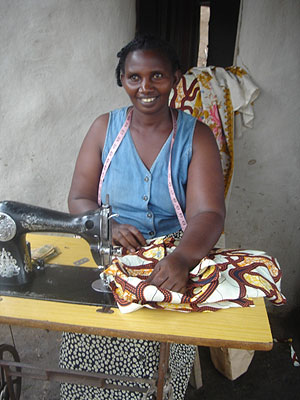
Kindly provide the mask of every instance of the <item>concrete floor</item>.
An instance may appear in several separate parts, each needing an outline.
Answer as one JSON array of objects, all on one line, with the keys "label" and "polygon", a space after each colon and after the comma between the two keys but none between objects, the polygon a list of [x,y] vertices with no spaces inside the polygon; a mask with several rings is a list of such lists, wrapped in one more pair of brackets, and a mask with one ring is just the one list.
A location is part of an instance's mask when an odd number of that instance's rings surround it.
[{"label": "concrete floor", "polygon": [[[290,355],[290,345],[283,340],[293,337],[293,343],[296,353],[300,354],[300,315],[299,310],[283,316],[269,314],[273,337],[283,341],[274,344],[273,350],[266,352],[256,352],[247,372],[235,381],[228,380],[215,369],[210,359],[208,348],[199,347],[203,378],[203,387],[198,390],[189,387],[186,394],[185,400],[278,400],[298,400],[300,396],[300,367],[293,367]],[[22,362],[37,365],[47,368],[56,368],[58,360],[58,350],[60,339],[60,333],[43,330],[14,327],[12,329],[15,343]],[[59,400],[59,384],[39,381],[28,379],[23,379],[21,400]],[[0,326],[0,343],[13,344],[9,327],[5,325]]]}]

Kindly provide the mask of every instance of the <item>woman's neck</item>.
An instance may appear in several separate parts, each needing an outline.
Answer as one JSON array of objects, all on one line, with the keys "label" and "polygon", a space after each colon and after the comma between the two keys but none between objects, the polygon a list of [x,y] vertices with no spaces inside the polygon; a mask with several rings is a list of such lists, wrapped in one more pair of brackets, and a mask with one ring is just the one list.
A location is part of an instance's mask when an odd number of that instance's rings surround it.
[{"label": "woman's neck", "polygon": [[134,108],[133,111],[131,123],[131,127],[139,130],[140,128],[147,129],[154,129],[158,127],[169,126],[172,122],[172,118],[170,109],[171,108],[167,107],[154,114],[146,114],[139,111],[138,109]]}]

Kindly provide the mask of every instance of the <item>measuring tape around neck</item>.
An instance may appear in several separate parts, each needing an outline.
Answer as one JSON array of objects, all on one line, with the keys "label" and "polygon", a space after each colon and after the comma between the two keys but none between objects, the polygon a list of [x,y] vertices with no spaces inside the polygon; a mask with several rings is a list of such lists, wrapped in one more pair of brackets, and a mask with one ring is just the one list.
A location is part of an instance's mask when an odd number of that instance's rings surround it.
[{"label": "measuring tape around neck", "polygon": [[[172,150],[174,143],[177,130],[177,122],[173,110],[171,110],[173,129],[173,131],[170,148],[170,152],[168,166],[168,186],[170,197],[182,230],[184,231],[187,225],[183,212],[176,197],[173,186],[172,181],[171,169],[172,155]],[[130,125],[133,109],[131,109],[128,114],[126,119],[113,144],[109,151],[108,155],[104,163],[101,174],[99,182],[98,197],[98,204],[101,205],[101,192],[104,179],[107,171],[114,155],[122,141]]]},{"label": "measuring tape around neck", "polygon": [[171,141],[169,158],[168,169],[168,186],[170,197],[172,202],[178,219],[182,230],[184,231],[186,229],[187,223],[182,210],[178,201],[175,194],[172,182],[171,168],[172,156],[172,151],[177,131],[177,121],[174,114],[175,114],[173,110],[171,109],[172,120],[173,124],[173,133]]}]

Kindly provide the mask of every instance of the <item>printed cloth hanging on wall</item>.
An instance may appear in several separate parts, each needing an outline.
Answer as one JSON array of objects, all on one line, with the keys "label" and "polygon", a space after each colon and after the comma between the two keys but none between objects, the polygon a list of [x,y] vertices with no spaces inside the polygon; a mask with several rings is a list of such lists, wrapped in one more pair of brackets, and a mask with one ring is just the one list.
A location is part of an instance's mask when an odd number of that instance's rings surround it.
[{"label": "printed cloth hanging on wall", "polygon": [[245,70],[239,67],[230,67],[226,68],[218,67],[208,67],[198,68],[196,67],[191,69],[183,75],[178,85],[170,97],[170,105],[171,107],[180,109],[191,114],[208,125],[211,129],[216,139],[220,153],[223,170],[225,185],[225,195],[228,195],[233,172],[233,161],[234,149],[233,145],[235,124],[235,116],[240,114],[241,118],[242,127],[251,128],[254,120],[253,103],[259,94],[259,90]]},{"label": "printed cloth hanging on wall", "polygon": [[261,251],[243,250],[213,249],[190,273],[187,291],[183,294],[160,288],[145,282],[146,278],[150,275],[158,261],[174,251],[179,242],[173,235],[163,237],[147,240],[147,245],[134,253],[130,253],[124,249],[123,256],[114,258],[112,264],[103,272],[108,280],[116,301],[122,313],[128,313],[143,307],[182,311],[212,311],[232,307],[248,307],[254,304],[252,299],[256,297],[266,297],[275,305],[285,304],[285,297],[280,293],[281,272],[278,262],[272,257]]}]

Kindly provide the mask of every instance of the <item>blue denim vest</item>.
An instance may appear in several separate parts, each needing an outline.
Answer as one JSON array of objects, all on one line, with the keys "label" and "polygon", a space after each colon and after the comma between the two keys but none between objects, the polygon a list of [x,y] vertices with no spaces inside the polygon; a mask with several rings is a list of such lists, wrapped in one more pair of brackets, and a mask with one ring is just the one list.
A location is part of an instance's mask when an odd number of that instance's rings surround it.
[{"label": "blue denim vest", "polygon": [[[146,239],[164,235],[175,232],[181,228],[168,190],[168,165],[172,133],[168,138],[149,171],[139,157],[132,139],[129,128],[113,158],[104,179],[101,194],[101,201],[105,202],[106,193],[108,194],[113,213],[120,214],[115,218],[118,223],[125,224],[130,224],[138,228]],[[192,142],[196,119],[190,115],[179,110],[177,121],[177,132],[172,151],[172,182],[177,199],[184,213],[186,204],[185,196],[187,181],[188,169],[192,154]],[[126,118],[128,107],[111,111],[102,155],[103,165],[110,149]]]}]

